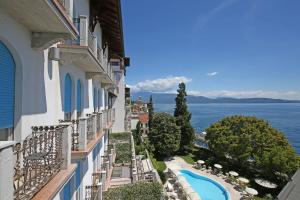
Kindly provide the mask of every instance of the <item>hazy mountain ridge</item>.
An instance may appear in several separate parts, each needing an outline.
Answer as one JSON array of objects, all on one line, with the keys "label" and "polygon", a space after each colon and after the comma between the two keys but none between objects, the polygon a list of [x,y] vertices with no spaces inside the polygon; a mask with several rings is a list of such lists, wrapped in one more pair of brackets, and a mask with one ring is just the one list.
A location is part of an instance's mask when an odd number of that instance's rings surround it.
[{"label": "hazy mountain ridge", "polygon": [[[281,99],[263,98],[235,98],[225,97],[215,98],[210,98],[202,96],[194,96],[189,95],[187,98],[188,103],[194,104],[199,103],[251,103],[300,103],[300,100],[285,100]],[[160,93],[143,92],[139,92],[135,93],[131,93],[131,99],[134,100],[141,96],[144,101],[148,101],[148,100],[151,94],[152,95],[154,104],[155,103],[166,104],[175,103],[176,94],[164,93]]]}]

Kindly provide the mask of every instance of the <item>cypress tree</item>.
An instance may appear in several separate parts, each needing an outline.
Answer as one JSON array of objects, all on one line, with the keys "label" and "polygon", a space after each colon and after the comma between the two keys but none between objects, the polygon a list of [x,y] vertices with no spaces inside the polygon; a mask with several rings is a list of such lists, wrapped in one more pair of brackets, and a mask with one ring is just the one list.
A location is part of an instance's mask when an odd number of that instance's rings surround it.
[{"label": "cypress tree", "polygon": [[188,108],[186,98],[187,94],[186,92],[186,88],[184,83],[180,83],[177,91],[178,93],[176,99],[175,98],[176,103],[176,107],[174,113],[175,118],[176,116],[176,124],[180,127],[181,131],[181,135],[180,150],[182,152],[188,149],[193,143],[195,137],[193,128],[190,121],[191,119],[191,114],[188,110]]},{"label": "cypress tree", "polygon": [[151,129],[151,123],[152,125],[154,111],[153,106],[152,95],[150,95],[150,97],[148,105],[148,114],[149,118],[148,125],[150,131]]}]

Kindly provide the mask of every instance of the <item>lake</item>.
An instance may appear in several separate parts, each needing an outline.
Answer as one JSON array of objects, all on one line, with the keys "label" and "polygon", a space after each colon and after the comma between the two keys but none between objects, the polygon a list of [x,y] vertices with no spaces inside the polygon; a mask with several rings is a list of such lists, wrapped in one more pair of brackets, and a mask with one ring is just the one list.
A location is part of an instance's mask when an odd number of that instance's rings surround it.
[{"label": "lake", "polygon": [[[192,124],[197,132],[202,132],[213,123],[227,116],[236,115],[242,115],[255,116],[266,120],[275,128],[281,131],[285,134],[289,141],[296,150],[299,155],[300,153],[300,104],[189,104],[189,109],[192,114]],[[154,108],[156,112],[167,112],[173,115],[175,104],[154,104]]]}]

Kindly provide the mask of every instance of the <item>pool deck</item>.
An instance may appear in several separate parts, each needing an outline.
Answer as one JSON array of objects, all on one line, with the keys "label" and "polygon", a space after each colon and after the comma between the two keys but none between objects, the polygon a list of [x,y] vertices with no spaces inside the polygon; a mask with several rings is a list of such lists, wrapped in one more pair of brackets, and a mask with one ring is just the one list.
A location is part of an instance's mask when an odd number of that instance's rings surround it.
[{"label": "pool deck", "polygon": [[230,195],[230,200],[240,200],[242,197],[241,193],[234,188],[234,186],[229,183],[228,183],[222,178],[218,176],[212,174],[205,171],[198,170],[192,167],[193,166],[185,162],[182,158],[178,157],[174,157],[172,160],[166,161],[165,162],[168,168],[172,170],[179,170],[186,169],[191,171],[199,175],[207,177],[216,181],[222,185],[228,191]]}]

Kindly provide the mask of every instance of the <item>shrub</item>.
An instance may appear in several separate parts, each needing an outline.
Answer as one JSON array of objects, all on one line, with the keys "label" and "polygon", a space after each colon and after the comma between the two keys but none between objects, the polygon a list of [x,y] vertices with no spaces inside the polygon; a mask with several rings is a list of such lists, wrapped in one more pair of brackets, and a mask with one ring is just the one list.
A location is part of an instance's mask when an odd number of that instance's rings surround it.
[{"label": "shrub", "polygon": [[115,188],[111,188],[106,192],[104,194],[104,200],[160,200],[164,197],[163,192],[162,185],[157,182],[150,183],[146,182],[138,182],[138,183],[127,185],[121,187]]},{"label": "shrub", "polygon": [[130,132],[121,132],[117,133],[113,133],[109,134],[109,139],[112,141],[119,140],[126,141],[130,142],[131,134]]},{"label": "shrub", "polygon": [[131,162],[131,147],[130,143],[118,143],[120,144],[116,144],[116,161],[114,161],[118,164],[123,163],[127,163]]}]

